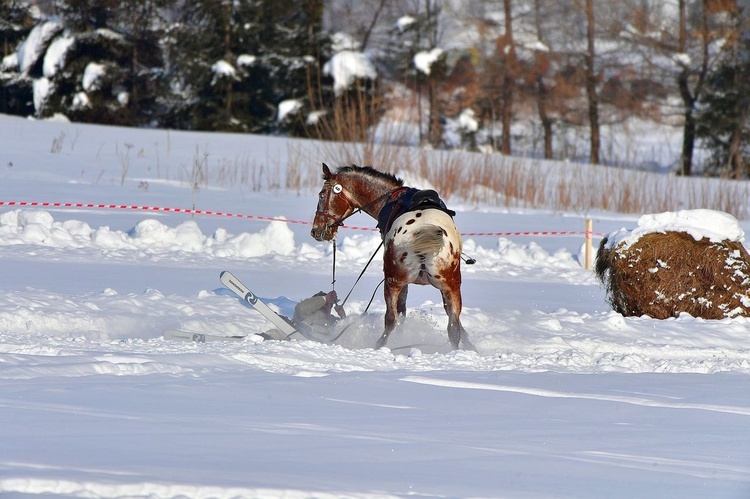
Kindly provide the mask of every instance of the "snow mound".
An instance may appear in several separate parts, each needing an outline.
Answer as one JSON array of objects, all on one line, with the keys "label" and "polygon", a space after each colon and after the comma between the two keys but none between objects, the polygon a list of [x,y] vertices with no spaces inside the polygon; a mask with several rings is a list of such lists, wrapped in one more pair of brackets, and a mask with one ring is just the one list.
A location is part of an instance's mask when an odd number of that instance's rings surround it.
[{"label": "snow mound", "polygon": [[213,236],[205,236],[195,221],[186,221],[172,228],[154,219],[141,220],[129,232],[115,231],[106,226],[93,229],[84,222],[69,220],[62,222],[55,221],[49,212],[42,210],[15,210],[0,214],[0,247],[24,244],[37,245],[54,248],[90,248],[102,250],[138,250],[148,254],[167,254],[179,252],[202,253],[213,256],[246,258],[274,254],[288,256],[295,252],[296,247],[293,233],[284,221],[273,221],[257,233],[229,234],[225,229],[218,229]]},{"label": "snow mound", "polygon": [[644,215],[638,219],[638,228],[630,230],[624,228],[609,235],[607,245],[607,249],[613,249],[624,243],[625,250],[646,234],[657,232],[684,232],[689,234],[697,241],[706,238],[712,242],[718,242],[726,240],[737,242],[744,242],[744,231],[740,228],[736,218],[726,213],[704,209],[697,209]]}]

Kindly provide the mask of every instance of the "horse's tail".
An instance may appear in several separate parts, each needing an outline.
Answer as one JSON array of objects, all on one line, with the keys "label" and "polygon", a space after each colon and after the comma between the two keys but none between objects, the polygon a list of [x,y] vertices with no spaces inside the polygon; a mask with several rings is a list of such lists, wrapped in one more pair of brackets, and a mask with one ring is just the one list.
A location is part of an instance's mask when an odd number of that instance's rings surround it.
[{"label": "horse's tail", "polygon": [[444,242],[444,230],[439,226],[431,224],[427,224],[419,228],[413,233],[412,244],[412,248],[417,254],[426,255],[433,255],[438,253],[442,249]]}]

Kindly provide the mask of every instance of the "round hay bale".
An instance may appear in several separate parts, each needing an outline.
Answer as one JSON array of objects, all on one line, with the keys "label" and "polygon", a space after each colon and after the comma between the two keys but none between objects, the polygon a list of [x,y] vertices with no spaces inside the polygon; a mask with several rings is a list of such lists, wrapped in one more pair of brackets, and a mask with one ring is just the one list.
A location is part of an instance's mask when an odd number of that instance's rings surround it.
[{"label": "round hay bale", "polygon": [[[750,315],[750,256],[741,242],[744,235],[740,229],[732,234],[732,239],[718,240],[718,236],[701,237],[701,232],[693,227],[686,231],[674,230],[658,232],[658,224],[651,223],[651,228],[628,240],[622,240],[622,231],[610,235],[602,241],[597,252],[596,273],[606,288],[608,299],[614,310],[626,316],[648,316],[659,319],[675,317],[684,312],[696,317],[715,319]],[[726,218],[712,219],[706,221],[726,221]],[[672,225],[676,230],[680,225]]]}]

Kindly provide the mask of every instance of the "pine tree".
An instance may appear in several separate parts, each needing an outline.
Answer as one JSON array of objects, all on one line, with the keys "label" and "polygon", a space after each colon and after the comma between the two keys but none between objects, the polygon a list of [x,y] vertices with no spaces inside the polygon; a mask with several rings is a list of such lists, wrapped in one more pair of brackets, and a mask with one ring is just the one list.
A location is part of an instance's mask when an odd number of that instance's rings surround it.
[{"label": "pine tree", "polygon": [[161,77],[162,58],[158,43],[162,25],[159,13],[164,0],[107,0],[103,1],[65,0],[56,4],[66,28],[65,35],[75,39],[65,55],[63,67],[51,78],[51,88],[44,111],[45,116],[59,111],[76,121],[126,125],[158,125],[156,98],[163,84]]},{"label": "pine tree", "polygon": [[[167,50],[167,76],[175,92],[169,99],[170,123],[181,128],[246,131],[261,133],[279,132],[281,125],[277,121],[277,106],[286,99],[301,99],[309,110],[308,98],[311,86],[318,88],[318,74],[327,39],[322,32],[322,1],[301,0],[286,2],[267,0],[241,0],[220,2],[202,0],[184,5],[179,13],[179,22],[169,29],[165,39]],[[304,129],[292,127],[292,133],[303,133]]]},{"label": "pine tree", "polygon": [[710,154],[705,165],[706,172],[713,175],[738,178],[746,178],[750,173],[750,33],[745,33],[737,43],[736,49],[726,51],[723,58],[707,76],[705,89],[699,101],[696,134]]},{"label": "pine tree", "polygon": [[[34,26],[34,19],[31,12],[31,4],[27,2],[9,0],[0,1],[0,38],[2,42],[0,54],[0,62],[15,53],[19,44],[24,40]],[[0,67],[0,113],[28,115],[34,112],[32,87],[33,81],[30,77],[11,70],[6,71]]]}]

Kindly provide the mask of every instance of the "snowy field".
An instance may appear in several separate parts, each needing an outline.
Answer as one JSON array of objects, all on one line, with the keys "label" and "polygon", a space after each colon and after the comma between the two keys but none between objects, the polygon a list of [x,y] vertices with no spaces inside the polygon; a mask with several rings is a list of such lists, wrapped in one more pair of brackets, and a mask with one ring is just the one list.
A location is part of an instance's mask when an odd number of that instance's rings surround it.
[{"label": "snowy field", "polygon": [[[408,317],[391,336],[386,350],[371,349],[381,331],[384,306],[380,288],[366,316],[361,315],[381,278],[378,256],[346,302],[350,326],[335,346],[304,341],[261,342],[256,335],[270,325],[219,285],[219,272],[229,269],[268,302],[290,316],[294,302],[331,287],[332,250],[308,235],[317,191],[267,190],[263,181],[284,183],[291,148],[281,138],[123,129],[0,117],[0,430],[0,496],[201,498],[205,497],[370,498],[375,497],[750,498],[750,320],[706,321],[685,316],[669,321],[623,317],[611,311],[595,275],[581,267],[585,216],[592,217],[598,234],[635,227],[638,216],[603,213],[556,213],[467,205],[460,199],[448,199],[461,232],[495,234],[464,237],[465,252],[478,262],[464,268],[464,325],[479,352],[450,351],[445,330],[447,321],[436,289],[411,286]],[[345,297],[379,241],[376,231],[342,228],[337,247],[336,291]],[[244,340],[200,344],[165,340],[161,331],[171,328],[226,335],[249,334]],[[53,202],[156,207],[160,210],[11,206],[10,202]],[[321,157],[311,142],[294,151],[310,169],[302,175],[318,176],[321,161],[338,165],[338,158]],[[193,208],[246,215],[237,217],[175,213],[164,209]],[[209,182],[194,191],[189,180],[198,165]],[[543,236],[500,233],[572,230],[577,234]],[[359,214],[346,223],[370,229],[376,222]]]}]

